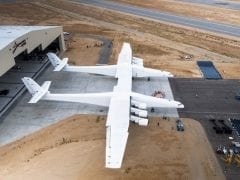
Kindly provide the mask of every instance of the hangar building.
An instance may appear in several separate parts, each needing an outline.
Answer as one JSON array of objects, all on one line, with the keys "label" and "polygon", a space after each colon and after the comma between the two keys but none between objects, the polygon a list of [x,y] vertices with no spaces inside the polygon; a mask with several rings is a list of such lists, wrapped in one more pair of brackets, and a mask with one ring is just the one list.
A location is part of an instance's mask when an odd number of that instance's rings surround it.
[{"label": "hangar building", "polygon": [[64,51],[65,47],[64,46],[63,32],[62,27],[58,26],[0,26],[0,65],[1,63],[0,70],[0,77],[5,73],[11,68],[15,65],[15,58],[22,53],[29,54],[37,48],[42,51],[44,50],[53,43],[57,43],[60,51]]},{"label": "hangar building", "polygon": [[21,80],[21,78],[26,76],[35,79],[49,64],[48,57],[47,59],[46,53],[50,51],[60,53],[64,51],[65,49],[63,32],[63,28],[60,26],[0,26],[0,118],[21,95],[25,90],[25,88]]}]

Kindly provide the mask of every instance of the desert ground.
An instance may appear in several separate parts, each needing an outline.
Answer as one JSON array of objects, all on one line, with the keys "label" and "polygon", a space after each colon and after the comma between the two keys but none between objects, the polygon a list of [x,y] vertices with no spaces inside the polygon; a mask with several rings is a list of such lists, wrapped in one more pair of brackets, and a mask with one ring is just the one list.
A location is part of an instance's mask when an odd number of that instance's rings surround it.
[{"label": "desert ground", "polygon": [[5,146],[0,149],[0,175],[1,179],[40,179],[49,179],[53,180],[66,179],[197,179],[215,179],[219,180],[224,178],[204,131],[200,124],[196,121],[188,119],[183,119],[186,129],[185,133],[176,131],[175,120],[164,120],[157,118],[151,118],[150,123],[148,127],[141,127],[135,123],[130,125],[129,133],[130,133],[122,168],[118,170],[104,169],[105,133],[105,121],[106,117],[98,116],[76,115],[19,140]]},{"label": "desert ground", "polygon": [[[197,121],[189,119],[183,119],[186,129],[184,133],[176,131],[174,118],[168,121],[157,118],[151,118],[149,127],[140,127],[134,124],[130,125],[130,135],[122,168],[118,170],[104,169],[105,133],[105,117],[89,115],[76,115],[5,146],[0,147],[0,179],[113,179],[225,179],[202,127]],[[240,77],[240,39],[197,30],[151,20],[94,7],[69,2],[62,0],[36,0],[32,1],[20,1],[16,3],[8,3],[0,4],[0,24],[5,25],[62,25],[64,30],[71,33],[70,37],[66,42],[67,51],[62,55],[70,58],[71,63],[77,65],[96,65],[101,47],[93,46],[101,42],[86,36],[91,35],[103,36],[113,41],[112,55],[109,60],[109,64],[115,64],[118,53],[124,41],[130,42],[132,46],[134,55],[143,58],[145,66],[170,71],[177,77],[203,77],[195,62],[200,59],[213,61],[219,71],[225,79],[235,79]],[[212,20],[217,22],[225,21],[230,24],[240,24],[240,13],[236,11],[197,5],[191,5],[191,8],[186,8],[186,3],[164,0],[153,1],[153,0],[142,1],[120,0],[124,2],[145,7],[155,8],[165,11]],[[206,9],[206,14],[200,12],[201,8]],[[228,16],[221,15],[228,14]]]}]

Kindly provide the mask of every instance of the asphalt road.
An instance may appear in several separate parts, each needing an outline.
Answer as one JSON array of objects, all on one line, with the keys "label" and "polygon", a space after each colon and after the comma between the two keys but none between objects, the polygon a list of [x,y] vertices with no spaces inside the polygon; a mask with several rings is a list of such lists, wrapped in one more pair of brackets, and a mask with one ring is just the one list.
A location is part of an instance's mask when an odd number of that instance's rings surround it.
[{"label": "asphalt road", "polygon": [[200,4],[214,6],[223,8],[236,10],[240,10],[240,3],[228,2],[221,1],[215,0],[180,0],[178,1],[187,2]]},{"label": "asphalt road", "polygon": [[233,36],[240,37],[240,26],[236,26],[219,23],[211,22],[206,20],[195,18],[191,18],[189,17],[176,15],[164,12],[134,6],[117,3],[112,2],[103,0],[72,0],[72,1],[81,3],[91,5],[98,7],[104,8],[117,11],[135,15],[153,19],[177,24],[186,26],[200,29],[209,31]]}]

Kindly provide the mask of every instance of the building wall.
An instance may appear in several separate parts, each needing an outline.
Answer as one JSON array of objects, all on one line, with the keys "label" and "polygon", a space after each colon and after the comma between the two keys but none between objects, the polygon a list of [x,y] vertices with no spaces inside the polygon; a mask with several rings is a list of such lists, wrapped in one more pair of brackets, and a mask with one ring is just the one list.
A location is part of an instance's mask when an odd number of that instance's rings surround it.
[{"label": "building wall", "polygon": [[34,49],[41,45],[42,49],[43,50],[52,43],[55,39],[59,38],[60,51],[65,51],[65,47],[62,27],[49,27],[51,28],[41,30],[37,30],[29,32],[22,36],[15,39],[15,40],[0,51],[0,77],[16,64],[14,58],[18,55],[27,50],[27,53],[31,53]]},{"label": "building wall", "polygon": [[1,76],[11,68],[15,65],[15,63],[14,58],[12,53],[9,53],[9,52],[8,48],[5,48],[1,50],[0,53],[0,76]]}]

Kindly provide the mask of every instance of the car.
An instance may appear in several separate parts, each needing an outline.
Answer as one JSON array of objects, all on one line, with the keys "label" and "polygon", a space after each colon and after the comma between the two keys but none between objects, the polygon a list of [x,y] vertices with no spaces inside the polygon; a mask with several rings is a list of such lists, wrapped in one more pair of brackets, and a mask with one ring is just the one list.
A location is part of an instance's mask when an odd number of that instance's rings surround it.
[{"label": "car", "polygon": [[235,99],[240,100],[240,91],[236,93],[235,98]]},{"label": "car", "polygon": [[184,126],[181,120],[179,119],[177,119],[176,122],[177,131],[184,131]]},{"label": "car", "polygon": [[233,149],[234,154],[239,154],[239,149],[235,147]]},{"label": "car", "polygon": [[226,146],[225,148],[224,146],[222,150],[224,155],[227,155],[228,153],[227,148],[226,150]]},{"label": "car", "polygon": [[232,143],[235,147],[240,148],[240,143],[236,141],[232,141]]},{"label": "car", "polygon": [[64,35],[70,35],[70,33],[68,32],[63,32]]},{"label": "car", "polygon": [[222,147],[220,144],[216,149],[216,153],[219,154],[223,154]]}]

